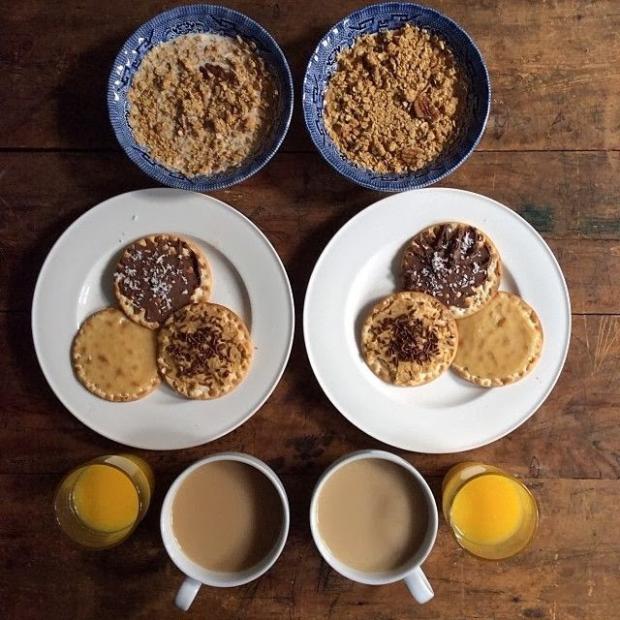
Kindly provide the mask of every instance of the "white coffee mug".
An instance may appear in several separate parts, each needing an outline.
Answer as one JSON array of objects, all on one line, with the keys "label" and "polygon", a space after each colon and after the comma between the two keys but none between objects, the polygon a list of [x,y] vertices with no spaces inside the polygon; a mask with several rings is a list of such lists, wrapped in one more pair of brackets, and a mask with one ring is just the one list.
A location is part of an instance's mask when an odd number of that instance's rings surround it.
[{"label": "white coffee mug", "polygon": [[[245,584],[259,577],[271,568],[282,552],[288,535],[290,520],[290,512],[288,499],[283,484],[273,470],[264,462],[250,455],[234,452],[223,452],[208,457],[197,462],[182,472],[176,479],[168,491],[163,503],[160,520],[161,534],[166,551],[174,563],[186,576],[175,598],[175,604],[184,611],[188,610],[202,585],[221,587],[231,587]],[[174,534],[172,526],[172,508],[176,494],[187,477],[196,469],[208,463],[224,460],[240,462],[256,468],[270,480],[280,497],[282,508],[282,526],[276,542],[270,551],[260,562],[246,570],[235,572],[221,572],[209,570],[191,560],[181,548]]]},{"label": "white coffee mug", "polygon": [[[310,508],[310,526],[316,546],[327,563],[340,574],[354,581],[370,585],[382,585],[404,580],[412,595],[418,603],[425,603],[432,599],[434,595],[432,588],[421,567],[434,545],[438,527],[438,513],[434,497],[430,488],[420,473],[404,459],[387,451],[377,450],[363,450],[343,456],[335,462],[323,473],[314,490]],[[326,482],[340,468],[354,461],[369,458],[387,460],[399,465],[411,473],[425,497],[428,513],[428,522],[426,534],[419,548],[407,562],[396,570],[377,572],[369,572],[357,570],[345,564],[333,555],[321,536],[318,523],[318,499]]]}]

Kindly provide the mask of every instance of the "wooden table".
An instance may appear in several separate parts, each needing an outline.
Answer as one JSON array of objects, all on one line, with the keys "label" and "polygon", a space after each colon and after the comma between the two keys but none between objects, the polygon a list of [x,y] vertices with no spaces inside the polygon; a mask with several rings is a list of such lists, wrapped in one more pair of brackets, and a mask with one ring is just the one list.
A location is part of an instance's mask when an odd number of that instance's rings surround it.
[{"label": "wooden table", "polygon": [[[182,578],[161,547],[157,517],[164,490],[183,468],[204,455],[223,450],[244,450],[268,461],[283,478],[293,504],[290,538],[281,559],[265,577],[247,586],[228,590],[203,589],[191,611],[194,616],[218,619],[348,619],[395,620],[400,618],[610,620],[620,617],[620,546],[618,514],[620,503],[620,382],[615,378],[620,358],[620,110],[617,97],[620,91],[620,8],[617,1],[433,0],[432,4],[462,24],[475,38],[488,62],[494,93],[491,117],[481,146],[465,165],[442,184],[484,193],[515,208],[545,236],[564,269],[572,295],[574,328],[570,354],[559,384],[535,417],[505,439],[466,454],[435,456],[406,454],[438,490],[442,475],[453,463],[472,458],[494,463],[525,478],[540,502],[543,520],[531,550],[503,564],[479,561],[459,550],[442,521],[436,546],[425,566],[437,596],[425,607],[414,605],[402,583],[378,588],[355,585],[327,568],[313,547],[306,516],[311,490],[322,469],[341,454],[363,447],[384,447],[349,424],[329,403],[312,375],[298,326],[292,358],[282,381],[264,408],[243,427],[208,446],[176,452],[138,452],[153,464],[159,486],[150,512],[131,540],[111,551],[94,553],[75,548],[55,527],[51,506],[55,485],[66,470],[94,456],[123,449],[84,427],[63,408],[43,379],[35,358],[30,335],[30,306],[34,283],[43,258],[65,227],[92,206],[114,194],[154,185],[120,151],[108,123],[104,95],[108,70],[118,48],[135,27],[171,3],[156,1],[59,2],[25,0],[4,3],[0,41],[0,368],[2,403],[0,418],[0,618],[126,618],[181,617],[171,603]],[[297,100],[293,126],[282,150],[262,172],[243,184],[214,194],[249,216],[269,236],[288,268],[300,318],[305,287],[315,261],[328,239],[354,214],[381,196],[343,180],[324,163],[306,136]],[[292,65],[298,94],[305,64],[320,36],[336,21],[362,4],[358,1],[241,0],[226,2],[262,23],[282,45]]]}]

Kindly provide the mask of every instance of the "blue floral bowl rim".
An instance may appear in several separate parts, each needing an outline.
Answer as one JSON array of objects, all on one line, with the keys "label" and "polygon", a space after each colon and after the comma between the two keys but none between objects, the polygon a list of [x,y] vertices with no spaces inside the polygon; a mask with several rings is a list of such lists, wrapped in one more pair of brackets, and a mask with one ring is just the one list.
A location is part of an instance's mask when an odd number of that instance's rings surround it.
[{"label": "blue floral bowl rim", "polygon": [[[292,75],[287,58],[277,41],[265,27],[244,13],[219,4],[198,3],[177,6],[158,13],[143,23],[130,34],[122,44],[114,59],[109,73],[106,96],[109,120],[117,141],[129,159],[145,174],[165,186],[200,192],[226,189],[246,180],[261,170],[278,152],[290,128],[294,107],[294,88]],[[280,127],[271,148],[261,152],[254,162],[248,165],[247,171],[228,180],[214,182],[204,175],[205,180],[193,183],[192,181],[173,183],[162,174],[159,174],[131,151],[132,144],[126,141],[120,130],[121,121],[117,119],[118,114],[114,107],[114,93],[115,69],[120,62],[124,62],[123,50],[128,47],[133,39],[143,35],[145,31],[153,27],[152,23],[163,18],[181,16],[191,11],[202,10],[207,14],[215,9],[248,21],[261,33],[272,48],[273,55],[280,61],[283,75],[282,112],[278,120]],[[162,165],[169,173],[174,171]],[[131,132],[133,143],[140,148],[135,141]]]},{"label": "blue floral bowl rim", "polygon": [[[314,145],[326,162],[335,170],[350,181],[368,189],[392,193],[425,188],[438,182],[450,175],[462,165],[473,153],[484,135],[490,114],[492,94],[490,77],[484,57],[469,33],[457,22],[438,10],[427,6],[411,2],[387,2],[371,4],[356,10],[347,15],[331,26],[319,40],[311,54],[307,65],[302,84],[302,105],[305,125]],[[403,177],[402,187],[395,188],[378,179],[375,182],[352,178],[347,171],[339,168],[328,158],[325,152],[328,149],[318,142],[309,122],[309,114],[305,99],[305,86],[308,75],[315,56],[320,51],[322,43],[332,30],[343,28],[345,23],[360,13],[372,9],[388,10],[392,7],[404,7],[418,9],[424,12],[432,13],[450,23],[461,32],[478,56],[484,74],[486,85],[486,111],[477,136],[470,146],[453,166],[441,174],[422,182],[417,182],[411,177],[411,183],[407,183],[407,176]],[[333,149],[338,150],[334,144]]]}]

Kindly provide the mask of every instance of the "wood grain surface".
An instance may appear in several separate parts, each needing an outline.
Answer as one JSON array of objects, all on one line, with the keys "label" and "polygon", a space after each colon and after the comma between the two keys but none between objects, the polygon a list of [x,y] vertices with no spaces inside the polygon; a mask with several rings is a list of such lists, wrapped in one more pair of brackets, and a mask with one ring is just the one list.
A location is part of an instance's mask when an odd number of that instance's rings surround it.
[{"label": "wood grain surface", "polygon": [[[442,520],[436,547],[424,566],[437,594],[430,604],[416,607],[402,584],[374,588],[351,583],[329,569],[313,547],[306,516],[312,487],[325,466],[345,452],[367,447],[384,447],[353,427],[332,407],[313,377],[298,328],[290,363],[279,387],[259,413],[237,431],[204,447],[174,452],[137,451],[154,466],[158,485],[151,510],[130,541],[108,552],[92,553],[73,546],[56,528],[51,507],[55,487],[66,470],[97,455],[124,450],[121,446],[96,435],[72,417],[56,399],[38,369],[30,334],[30,305],[36,276],[46,254],[68,224],[98,202],[122,192],[154,185],[119,150],[107,121],[104,92],[109,66],[122,41],[141,23],[172,4],[159,1],[109,2],[24,0],[3,4],[0,32],[0,372],[2,379],[0,427],[0,619],[181,618],[172,601],[182,577],[164,553],[159,536],[158,513],[165,490],[180,470],[202,456],[228,449],[247,451],[265,460],[282,476],[292,503],[291,537],[279,562],[262,578],[247,586],[225,590],[203,588],[188,616],[218,620],[239,619],[490,619],[614,620],[620,616],[620,539],[618,529],[620,458],[620,229],[620,4],[614,0],[469,0],[434,0],[431,4],[461,23],[477,41],[489,65],[494,95],[488,130],[476,154],[441,185],[477,191],[508,204],[533,224],[551,245],[567,277],[574,310],[572,344],[564,373],[547,402],[533,418],[509,436],[486,447],[463,454],[433,456],[400,452],[425,474],[437,494],[446,469],[465,458],[494,463],[524,478],[541,504],[541,527],[529,551],[507,562],[482,562],[461,551]],[[214,194],[249,216],[268,236],[285,262],[293,287],[299,317],[311,268],[329,238],[354,214],[383,195],[354,186],[331,170],[313,149],[303,127],[297,101],[293,125],[280,154],[258,175],[238,186]],[[262,23],[280,42],[290,60],[298,94],[305,64],[318,39],[333,23],[363,4],[354,0],[274,1],[245,0],[227,2]]]}]

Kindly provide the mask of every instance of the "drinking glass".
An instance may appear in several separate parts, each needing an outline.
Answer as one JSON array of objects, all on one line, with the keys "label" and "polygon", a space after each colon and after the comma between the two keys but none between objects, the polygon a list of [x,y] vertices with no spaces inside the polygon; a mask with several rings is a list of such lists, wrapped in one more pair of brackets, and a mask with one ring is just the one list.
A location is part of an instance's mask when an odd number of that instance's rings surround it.
[{"label": "drinking glass", "polygon": [[[521,552],[531,541],[538,527],[539,514],[536,499],[522,481],[497,467],[478,462],[469,461],[454,466],[447,472],[442,485],[442,508],[444,517],[449,525],[458,544],[472,554],[483,559],[496,560],[509,558]],[[498,523],[501,529],[502,510],[506,510],[506,498],[502,507],[502,496],[487,495],[476,502],[472,487],[466,488],[474,482],[478,487],[483,476],[499,476],[509,483],[503,487],[510,495],[510,505],[519,509],[518,516],[511,515],[510,519],[514,521],[514,526],[506,537],[498,537],[494,541],[490,535],[488,540],[475,539],[460,527],[455,516],[454,506],[461,493],[470,491],[467,518],[474,521],[478,517],[485,522]]]},{"label": "drinking glass", "polygon": [[[100,549],[107,548],[118,544],[128,538],[145,515],[149,506],[154,486],[154,480],[153,473],[148,463],[141,458],[133,455],[123,454],[119,455],[107,455],[96,458],[72,470],[63,478],[56,491],[54,502],[54,508],[57,521],[62,530],[73,540],[84,547]],[[114,469],[127,479],[136,491],[137,499],[137,512],[135,518],[118,529],[110,530],[96,529],[81,518],[76,505],[76,487],[81,477],[94,466],[102,466]]]}]

